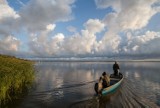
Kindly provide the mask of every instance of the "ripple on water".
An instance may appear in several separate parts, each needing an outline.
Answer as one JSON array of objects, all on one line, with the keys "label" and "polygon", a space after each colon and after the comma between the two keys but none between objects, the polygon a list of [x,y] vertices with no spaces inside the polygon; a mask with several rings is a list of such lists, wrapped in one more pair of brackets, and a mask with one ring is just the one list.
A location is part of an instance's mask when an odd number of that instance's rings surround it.
[{"label": "ripple on water", "polygon": [[[92,97],[89,99],[83,100],[76,102],[75,102],[69,106],[71,107],[69,108],[158,108],[158,106],[153,103],[149,102],[149,100],[147,100],[143,95],[142,97],[140,93],[139,95],[134,87],[134,84],[130,81],[126,79],[125,78],[122,84],[118,90],[113,94],[108,95],[106,96],[96,97]],[[157,98],[159,98],[158,96]]]}]

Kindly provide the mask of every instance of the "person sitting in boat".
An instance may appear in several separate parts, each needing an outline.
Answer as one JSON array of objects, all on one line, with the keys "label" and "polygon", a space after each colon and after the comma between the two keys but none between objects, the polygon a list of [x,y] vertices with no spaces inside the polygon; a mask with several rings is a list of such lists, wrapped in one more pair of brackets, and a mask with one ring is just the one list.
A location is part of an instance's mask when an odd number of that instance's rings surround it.
[{"label": "person sitting in boat", "polygon": [[103,88],[105,88],[109,86],[110,84],[110,80],[109,75],[105,74],[107,73],[105,72],[102,73],[103,83],[102,81]]},{"label": "person sitting in boat", "polygon": [[95,83],[95,90],[97,94],[101,94],[103,87],[102,85],[103,79],[101,76],[98,81],[98,83]]},{"label": "person sitting in boat", "polygon": [[101,92],[103,88],[102,84],[103,80],[102,77],[100,77],[98,83],[98,94],[101,94]]},{"label": "person sitting in boat", "polygon": [[113,67],[114,74],[115,76],[119,75],[119,69],[120,69],[118,64],[115,60],[115,64],[114,62]]}]

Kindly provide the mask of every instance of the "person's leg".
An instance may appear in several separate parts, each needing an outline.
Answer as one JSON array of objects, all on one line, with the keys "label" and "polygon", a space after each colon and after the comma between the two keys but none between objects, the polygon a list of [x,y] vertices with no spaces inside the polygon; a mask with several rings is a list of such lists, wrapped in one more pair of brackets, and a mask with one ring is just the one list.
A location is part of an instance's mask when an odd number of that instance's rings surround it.
[{"label": "person's leg", "polygon": [[116,70],[114,70],[114,74],[116,77]]}]

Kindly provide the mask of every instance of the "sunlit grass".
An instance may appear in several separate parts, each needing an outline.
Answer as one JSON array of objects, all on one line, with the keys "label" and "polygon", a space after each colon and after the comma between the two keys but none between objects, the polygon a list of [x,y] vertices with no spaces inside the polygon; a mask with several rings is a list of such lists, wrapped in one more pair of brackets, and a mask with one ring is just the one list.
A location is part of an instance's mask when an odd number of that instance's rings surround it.
[{"label": "sunlit grass", "polygon": [[7,102],[7,101],[17,97],[22,92],[25,87],[26,89],[30,86],[34,79],[34,75],[33,62],[31,61],[26,60],[18,59],[17,58],[8,56],[0,55],[0,103],[4,103]]}]

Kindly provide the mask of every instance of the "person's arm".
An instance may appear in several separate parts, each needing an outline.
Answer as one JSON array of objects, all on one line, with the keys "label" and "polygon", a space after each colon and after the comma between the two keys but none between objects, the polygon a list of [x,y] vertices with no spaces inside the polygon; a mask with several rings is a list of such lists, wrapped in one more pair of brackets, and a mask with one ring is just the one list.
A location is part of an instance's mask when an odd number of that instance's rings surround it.
[{"label": "person's arm", "polygon": [[118,69],[120,69],[119,65],[117,64]]}]

